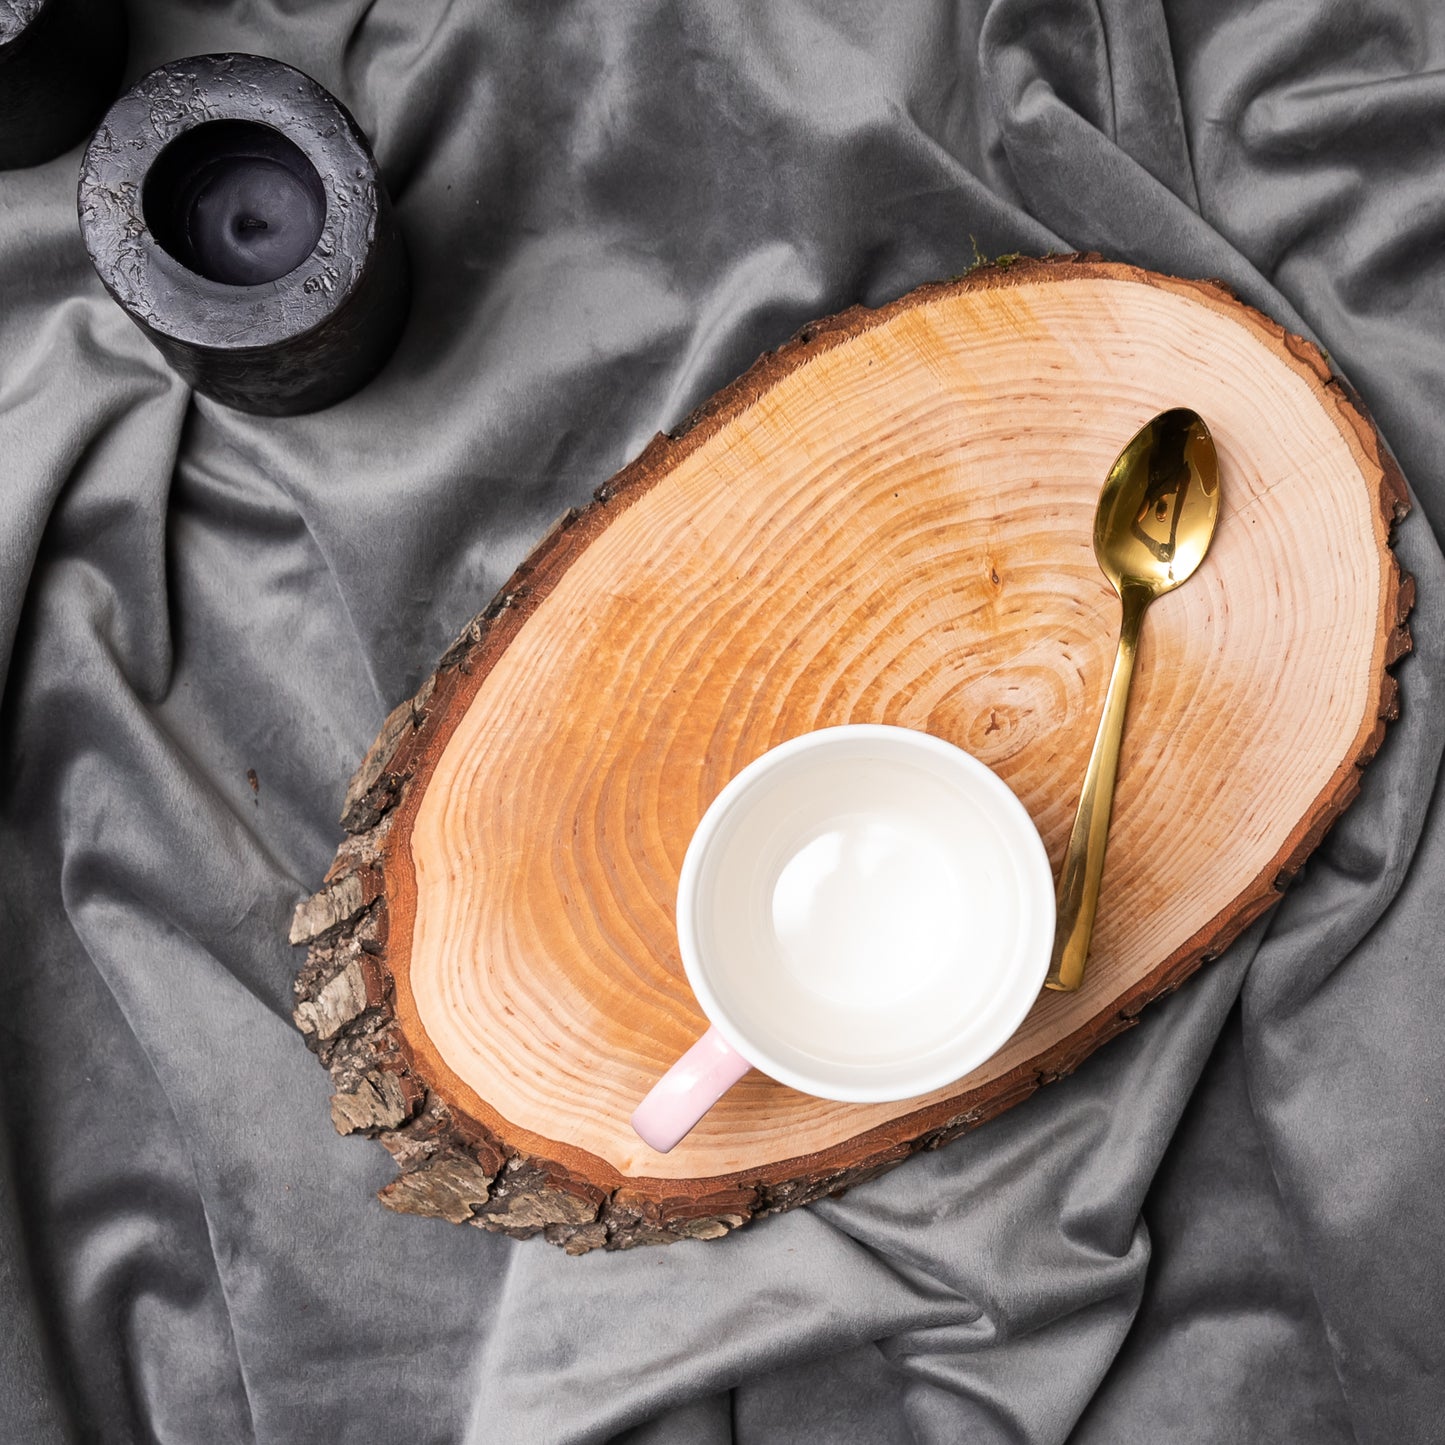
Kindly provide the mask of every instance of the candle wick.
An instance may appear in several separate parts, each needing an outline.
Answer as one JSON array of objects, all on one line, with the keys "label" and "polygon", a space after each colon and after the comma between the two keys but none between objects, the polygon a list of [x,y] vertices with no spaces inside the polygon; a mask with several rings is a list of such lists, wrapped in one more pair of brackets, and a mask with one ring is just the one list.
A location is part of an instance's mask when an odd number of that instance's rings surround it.
[{"label": "candle wick", "polygon": [[244,231],[265,230],[270,228],[265,220],[253,217],[244,217],[238,221],[237,230]]}]

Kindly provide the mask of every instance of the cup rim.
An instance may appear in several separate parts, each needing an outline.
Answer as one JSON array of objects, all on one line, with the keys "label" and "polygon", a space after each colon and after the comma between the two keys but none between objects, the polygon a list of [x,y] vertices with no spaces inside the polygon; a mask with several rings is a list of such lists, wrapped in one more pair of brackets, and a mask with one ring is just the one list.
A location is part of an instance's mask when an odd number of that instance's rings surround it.
[{"label": "cup rim", "polygon": [[[677,937],[685,975],[705,1016],[733,1049],[756,1068],[781,1083],[817,1098],[856,1103],[894,1102],[922,1096],[964,1077],[996,1054],[1014,1034],[1036,1001],[1048,971],[1056,923],[1054,881],[1048,856],[1031,816],[1006,781],[979,759],[953,743],[921,730],[889,724],[841,724],[809,731],[773,747],[738,771],[709,804],[690,840],[680,872],[676,908]],[[1009,814],[1019,829],[1022,899],[1027,915],[1038,922],[1023,962],[1028,974],[1015,1007],[1001,1012],[985,1038],[911,1080],[906,1091],[895,1085],[839,1084],[814,1078],[773,1058],[738,1028],[713,989],[701,960],[695,902],[704,860],[725,819],[759,779],[801,753],[846,741],[904,742],[949,764],[994,811]]]}]

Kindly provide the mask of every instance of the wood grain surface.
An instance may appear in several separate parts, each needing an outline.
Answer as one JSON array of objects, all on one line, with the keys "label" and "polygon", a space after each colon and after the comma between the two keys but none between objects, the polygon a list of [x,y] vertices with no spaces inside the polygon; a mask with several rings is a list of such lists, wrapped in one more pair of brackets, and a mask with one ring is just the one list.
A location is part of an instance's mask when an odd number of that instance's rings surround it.
[{"label": "wood grain surface", "polygon": [[[312,945],[298,984],[298,1022],[333,1072],[337,1127],[377,1134],[403,1168],[382,1198],[391,1205],[586,1248],[719,1235],[756,1215],[835,1191],[994,1114],[1075,1065],[1261,913],[1350,799],[1396,705],[1388,667],[1408,645],[1410,590],[1388,544],[1406,492],[1371,425],[1313,348],[1210,284],[1072,256],[991,268],[805,329],[600,490],[592,507],[562,520],[414,698],[394,713],[348,792],[345,842],[323,890],[299,909],[292,939]],[[986,1066],[938,1093],[896,1105],[847,1105],[809,1098],[752,1073],[668,1156],[642,1145],[627,1120],[646,1088],[705,1026],[680,968],[672,912],[681,857],[703,809],[734,773],[777,742],[823,725],[869,721],[917,727],[964,746],[1012,784],[1059,864],[1112,663],[1120,610],[1091,553],[1092,512],[1109,463],[1142,422],[1169,406],[1192,406],[1210,425],[1220,453],[1223,507],[1214,546],[1196,578],[1151,608],[1141,642],[1091,966],[1078,994],[1044,993],[1012,1042]]]}]

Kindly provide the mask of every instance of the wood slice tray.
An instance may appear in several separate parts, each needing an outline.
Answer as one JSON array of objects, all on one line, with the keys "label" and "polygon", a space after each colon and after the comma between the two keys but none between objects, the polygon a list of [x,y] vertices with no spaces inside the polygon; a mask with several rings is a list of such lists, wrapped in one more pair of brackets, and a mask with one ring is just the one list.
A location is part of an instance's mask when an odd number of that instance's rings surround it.
[{"label": "wood slice tray", "polygon": [[[1407,506],[1404,484],[1368,419],[1312,347],[1210,282],[1176,280],[1083,256],[992,267],[803,329],[557,524],[412,699],[393,712],[346,794],[342,847],[320,893],[297,908],[292,941],[309,944],[295,1019],[333,1076],[335,1127],[378,1137],[402,1171],[380,1194],[389,1207],[551,1240],[572,1251],[719,1236],[755,1217],[831,1194],[980,1123],[1070,1070],[1259,916],[1350,800],[1397,704],[1389,667],[1407,648],[1412,585],[1395,563],[1388,532]],[[1182,404],[1203,414],[1221,453],[1222,521],[1200,575],[1151,609],[1142,637],[1091,966],[1078,994],[1044,993],[1013,1041],[987,1065],[937,1093],[894,1106],[826,1103],[749,1074],[671,1155],[654,1154],[630,1132],[629,1113],[653,1080],[706,1026],[681,972],[672,917],[678,871],[692,830],[710,800],[744,764],[784,739],[823,725],[873,720],[920,728],[960,744],[1004,775],[1034,817],[1057,869],[1099,715],[1120,613],[1091,553],[1091,514],[1117,450],[1152,413]]]}]

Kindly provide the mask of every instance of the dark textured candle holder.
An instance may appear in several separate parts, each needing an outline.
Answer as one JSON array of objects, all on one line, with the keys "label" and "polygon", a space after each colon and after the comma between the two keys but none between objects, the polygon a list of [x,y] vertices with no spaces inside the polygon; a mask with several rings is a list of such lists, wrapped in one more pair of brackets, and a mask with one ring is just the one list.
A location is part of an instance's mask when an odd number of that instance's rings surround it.
[{"label": "dark textured candle holder", "polygon": [[115,93],[125,62],[127,43],[126,17],[121,0],[0,0],[0,170],[38,165],[62,154],[86,136]]},{"label": "dark textured candle holder", "polygon": [[328,406],[355,391],[381,367],[393,349],[405,320],[410,292],[405,254],[391,205],[366,139],[345,107],[308,76],[275,60],[238,53],[179,59],[151,73],[112,105],[85,153],[78,198],[82,234],[92,261],[110,293],[181,375],[198,391],[243,411],[289,416]]}]

